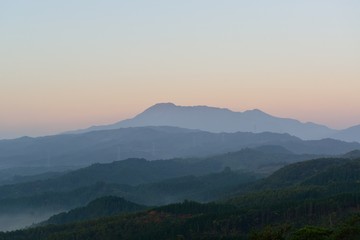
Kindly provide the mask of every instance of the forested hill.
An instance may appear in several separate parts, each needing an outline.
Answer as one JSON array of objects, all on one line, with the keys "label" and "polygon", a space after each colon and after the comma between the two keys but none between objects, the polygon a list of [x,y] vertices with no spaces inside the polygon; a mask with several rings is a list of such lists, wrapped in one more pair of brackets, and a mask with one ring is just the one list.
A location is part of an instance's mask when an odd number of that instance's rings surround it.
[{"label": "forested hill", "polygon": [[99,218],[106,216],[110,216],[117,215],[125,213],[135,212],[149,208],[149,207],[131,202],[119,197],[109,196],[99,198],[91,202],[84,207],[79,208],[55,215],[46,221],[37,225],[60,224],[64,224],[68,223],[94,219]]},{"label": "forested hill", "polygon": [[314,158],[316,155],[297,155],[275,146],[257,149],[246,149],[233,153],[229,153],[212,157],[204,158],[175,159],[171,160],[148,161],[144,159],[129,159],[106,164],[97,164],[49,179],[10,185],[0,186],[0,199],[9,198],[15,198],[29,196],[50,191],[54,192],[69,191],[74,189],[93,185],[99,182],[133,185],[151,183],[173,178],[190,175],[198,176],[216,172],[221,172],[224,168],[229,167],[233,170],[239,170],[264,174],[268,174],[287,164],[303,160]]},{"label": "forested hill", "polygon": [[[149,161],[142,159],[130,159],[107,164],[95,164],[89,167],[58,175],[50,174],[48,180],[44,175],[31,177],[34,181],[0,186],[0,223],[2,219],[6,219],[6,224],[0,224],[0,229],[6,230],[13,229],[12,226],[23,227],[36,222],[43,221],[51,215],[77,207],[83,206],[96,198],[108,195],[117,195],[138,203],[154,205],[171,203],[189,199],[199,201],[212,201],[229,194],[235,189],[236,185],[254,181],[257,177],[267,175],[279,168],[294,161],[299,161],[312,158],[314,155],[300,155],[294,154],[285,149],[275,146],[265,146],[258,149],[245,149],[238,152],[225,154],[206,158],[195,158]],[[18,225],[19,219],[25,220]],[[224,168],[232,171],[223,172]],[[42,216],[35,216],[34,212]]]},{"label": "forested hill", "polygon": [[[281,186],[290,180],[282,179],[276,181],[278,174],[282,175],[280,171],[268,178],[253,185],[248,183],[255,181],[260,176],[268,174],[285,165],[289,165],[286,170],[303,164],[291,165],[292,161],[298,161],[310,158],[312,156],[292,154],[284,148],[273,146],[266,146],[255,149],[245,149],[241,151],[207,158],[183,159],[177,159],[165,161],[148,161],[141,159],[131,159],[110,164],[96,164],[90,167],[46,180],[4,186],[0,186],[0,214],[15,214],[37,212],[56,213],[76,207],[83,206],[96,198],[108,195],[114,195],[124,197],[129,200],[148,205],[162,205],[189,199],[204,202],[216,200],[222,197],[266,188],[269,184],[271,189],[277,185]],[[296,173],[290,173],[289,177],[295,177]],[[328,159],[329,163],[338,160]],[[248,186],[239,188],[238,185],[244,185]],[[228,169],[232,171],[222,171]],[[318,164],[322,166],[327,164]]]},{"label": "forested hill", "polygon": [[[272,189],[288,187],[293,186],[298,186],[305,185],[311,182],[318,184],[320,183],[320,179],[329,181],[336,180],[343,182],[349,180],[350,176],[350,173],[357,174],[357,168],[351,169],[352,166],[358,164],[358,160],[352,160],[341,158],[322,158],[318,159],[294,163],[286,166],[280,169],[267,178],[263,180],[258,182],[256,186],[257,189]],[[314,180],[319,178],[319,181]],[[323,183],[326,185],[328,182]],[[346,172],[342,172],[343,169]]]},{"label": "forested hill", "polygon": [[256,183],[252,187],[246,194],[240,194],[236,197],[231,199],[226,202],[234,205],[241,209],[245,209],[253,213],[256,221],[251,224],[262,226],[268,224],[284,222],[293,222],[297,224],[333,224],[348,215],[359,211],[360,197],[360,159],[351,160],[347,159],[318,159],[290,165],[283,168],[267,178]]},{"label": "forested hill", "polygon": [[[68,239],[75,238],[80,240],[89,238],[94,239],[207,239],[249,239],[253,240],[268,239],[303,240],[313,239],[320,240],[354,240],[360,238],[360,219],[359,215],[360,195],[360,159],[320,159],[307,161],[300,164],[296,163],[283,168],[267,178],[256,183],[259,188],[219,203],[213,203],[203,204],[187,201],[180,204],[174,204],[124,216],[118,216],[80,223],[56,226],[51,225],[43,227],[0,234],[0,239]],[[270,183],[266,185],[261,185],[268,179]],[[279,184],[285,180],[286,184]]]}]

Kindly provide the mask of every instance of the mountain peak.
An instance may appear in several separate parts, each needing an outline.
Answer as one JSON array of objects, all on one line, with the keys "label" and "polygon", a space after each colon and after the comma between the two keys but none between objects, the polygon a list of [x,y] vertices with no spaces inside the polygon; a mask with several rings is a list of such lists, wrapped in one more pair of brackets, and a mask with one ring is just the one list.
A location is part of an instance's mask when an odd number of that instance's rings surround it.
[{"label": "mountain peak", "polygon": [[248,110],[252,112],[265,113],[259,109],[251,109],[253,110]]},{"label": "mountain peak", "polygon": [[158,103],[150,107],[143,112],[145,112],[157,110],[163,110],[172,109],[176,107],[178,107],[173,103],[169,102],[167,103]]},{"label": "mountain peak", "polygon": [[142,114],[144,113],[153,112],[159,112],[163,111],[172,110],[177,111],[175,110],[186,111],[191,111],[200,113],[204,111],[219,112],[232,112],[232,111],[226,108],[211,107],[209,106],[203,105],[189,106],[185,106],[177,105],[173,103],[169,102],[165,103],[158,103],[152,106],[145,110]]},{"label": "mountain peak", "polygon": [[158,103],[150,107],[151,108],[156,108],[171,107],[175,107],[177,106],[173,103],[169,102],[165,103]]},{"label": "mountain peak", "polygon": [[306,124],[294,119],[275,117],[259,109],[254,109],[241,112],[232,111],[226,108],[213,107],[204,105],[190,106],[181,106],[167,101],[162,103],[158,103],[148,108],[144,111],[132,118],[115,123],[110,125],[88,129],[92,131],[96,130],[146,126],[168,126],[199,130],[218,133],[223,132],[263,132],[286,133],[305,139],[322,139],[334,135],[336,131],[325,126],[312,124]]}]

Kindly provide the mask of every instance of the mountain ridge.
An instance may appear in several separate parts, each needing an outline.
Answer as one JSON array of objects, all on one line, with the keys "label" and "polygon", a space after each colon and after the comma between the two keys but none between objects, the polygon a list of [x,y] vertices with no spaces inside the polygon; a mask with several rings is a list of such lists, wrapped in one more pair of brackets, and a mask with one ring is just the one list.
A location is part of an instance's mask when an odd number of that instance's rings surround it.
[{"label": "mountain ridge", "polygon": [[[67,134],[75,134],[93,131],[114,129],[126,127],[161,126],[170,126],[219,133],[224,132],[228,133],[237,132],[250,132],[257,133],[264,132],[287,133],[305,140],[317,140],[325,138],[333,138],[345,141],[355,141],[360,142],[360,125],[342,130],[336,130],[323,125],[311,122],[302,122],[298,120],[290,118],[277,117],[258,109],[247,110],[242,112],[238,112],[225,108],[220,108],[203,105],[193,106],[180,106],[169,102],[167,103],[158,103],[146,109],[132,118],[123,120],[109,125],[94,126],[84,129],[67,132]],[[359,128],[359,134],[352,134],[352,128]]]},{"label": "mountain ridge", "polygon": [[134,127],[130,128],[122,128],[111,130],[94,131],[81,134],[66,134],[35,138],[23,138],[12,140],[0,140],[0,167],[4,169],[33,166],[31,167],[46,166],[51,167],[50,171],[56,171],[60,167],[74,168],[88,165],[96,162],[100,163],[109,162],[130,158],[145,158],[150,160],[161,159],[170,159],[176,157],[196,157],[207,156],[236,151],[250,147],[257,147],[263,145],[279,145],[295,153],[301,154],[306,153],[310,154],[333,155],[343,154],[353,150],[360,149],[360,143],[349,143],[330,139],[305,141],[288,134],[271,133],[267,132],[259,133],[242,132],[232,133],[213,133],[197,130],[192,130],[173,127]]}]

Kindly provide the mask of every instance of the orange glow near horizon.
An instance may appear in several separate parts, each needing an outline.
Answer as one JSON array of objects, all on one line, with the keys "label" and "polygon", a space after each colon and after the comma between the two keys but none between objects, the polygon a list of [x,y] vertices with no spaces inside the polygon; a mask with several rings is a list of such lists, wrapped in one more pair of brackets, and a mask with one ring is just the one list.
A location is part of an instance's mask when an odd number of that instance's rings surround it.
[{"label": "orange glow near horizon", "polygon": [[132,117],[154,104],[161,102],[172,102],[178,105],[206,105],[240,111],[257,108],[274,116],[293,118],[306,122],[310,121],[340,129],[360,124],[360,54],[359,1],[302,1],[297,3],[286,1],[228,1],[223,3],[201,0],[175,3],[161,0],[159,5],[142,0],[138,3],[119,1],[91,3],[80,0],[70,6],[68,2],[23,2],[16,4],[10,1],[0,4],[2,10],[0,23],[2,43],[0,47],[0,139],[25,135],[38,136],[91,126],[111,123]]}]

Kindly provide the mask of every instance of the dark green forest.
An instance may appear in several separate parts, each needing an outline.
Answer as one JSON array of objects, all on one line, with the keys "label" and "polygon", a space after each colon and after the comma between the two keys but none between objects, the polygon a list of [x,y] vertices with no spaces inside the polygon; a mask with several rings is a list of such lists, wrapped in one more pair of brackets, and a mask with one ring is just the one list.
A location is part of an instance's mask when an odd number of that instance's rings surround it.
[{"label": "dark green forest", "polygon": [[[130,209],[126,209],[126,205],[131,205],[127,200],[124,206],[125,211],[119,211],[114,217],[109,214],[98,214],[102,218],[90,220],[95,217],[88,213],[98,213],[113,212],[110,208],[119,209],[119,206],[113,207],[110,201],[100,201],[96,204],[90,204],[86,207],[58,215],[65,219],[48,225],[10,232],[0,234],[0,239],[93,239],[248,239],[252,240],[263,239],[307,240],[316,239],[321,240],[360,239],[360,159],[330,158],[324,158],[287,165],[266,178],[251,183],[238,185],[232,189],[232,195],[224,197],[214,202],[202,203],[187,200],[183,202],[157,207],[149,207],[144,210],[138,209],[136,213],[131,213]],[[79,219],[83,220],[89,219],[78,223]],[[223,172],[228,173],[229,169]],[[68,224],[58,224],[67,222]]]},{"label": "dark green forest", "polygon": [[111,196],[102,197],[92,201],[84,207],[77,208],[72,210],[55,215],[48,219],[48,220],[41,223],[37,224],[37,226],[52,224],[63,224],[82,221],[86,220],[99,218],[107,216],[120,215],[118,214],[124,213],[137,212],[143,210],[150,208],[149,207],[130,202],[122,198]]},{"label": "dark green forest", "polygon": [[62,211],[82,206],[99,197],[112,195],[123,197],[128,200],[141,204],[150,205],[162,205],[181,201],[185,199],[193,200],[202,202],[211,201],[224,197],[232,193],[240,185],[254,181],[259,178],[270,174],[285,165],[315,157],[314,155],[302,155],[294,154],[284,148],[276,146],[264,146],[253,149],[249,148],[236,152],[203,158],[192,158],[149,161],[142,159],[129,159],[106,164],[94,164],[88,167],[62,174],[54,175],[47,179],[43,179],[44,175],[28,177],[30,181],[0,186],[0,213],[20,213],[36,211]]}]

